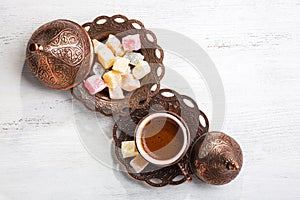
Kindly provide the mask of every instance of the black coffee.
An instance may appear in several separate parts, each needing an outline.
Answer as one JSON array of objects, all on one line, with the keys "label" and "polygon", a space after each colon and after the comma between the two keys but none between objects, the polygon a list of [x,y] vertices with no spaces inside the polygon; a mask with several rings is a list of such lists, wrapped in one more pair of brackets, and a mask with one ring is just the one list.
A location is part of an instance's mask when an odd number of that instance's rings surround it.
[{"label": "black coffee", "polygon": [[158,117],[149,121],[145,126],[142,131],[141,138],[143,147],[145,152],[150,156],[155,159],[160,160],[164,160],[171,159],[179,153],[182,148],[184,139],[183,131],[179,125],[173,120],[169,118],[163,117]]}]

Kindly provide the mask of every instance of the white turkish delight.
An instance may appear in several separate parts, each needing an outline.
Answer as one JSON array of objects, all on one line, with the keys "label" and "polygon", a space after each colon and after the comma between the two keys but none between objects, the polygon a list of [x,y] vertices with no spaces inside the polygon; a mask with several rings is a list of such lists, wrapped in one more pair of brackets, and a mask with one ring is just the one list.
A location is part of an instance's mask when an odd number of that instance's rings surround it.
[{"label": "white turkish delight", "polygon": [[95,62],[92,68],[92,71],[93,75],[97,75],[102,76],[105,72],[105,70],[103,66],[97,62]]},{"label": "white turkish delight", "polygon": [[140,88],[141,84],[140,86],[140,81],[135,78],[134,77],[131,73],[127,73],[129,74],[122,75],[121,88],[124,90],[128,91],[132,91],[138,88]]},{"label": "white turkish delight", "polygon": [[136,148],[135,141],[123,141],[121,144],[121,151],[124,159],[125,158],[132,157],[137,155],[138,153]]},{"label": "white turkish delight", "polygon": [[114,88],[109,88],[109,95],[111,99],[124,99],[124,96],[123,91],[120,86],[118,86]]},{"label": "white turkish delight", "polygon": [[92,42],[94,47],[94,51],[96,52],[98,48],[105,46],[106,45],[101,42],[95,39],[93,39]]},{"label": "white turkish delight", "polygon": [[105,45],[103,46],[97,47],[95,51],[95,52],[97,55],[98,60],[102,66],[106,69],[108,69],[113,65],[115,56],[114,55],[110,49],[106,46]]},{"label": "white turkish delight", "polygon": [[110,34],[105,44],[107,45],[114,54],[116,54],[117,50],[121,47],[121,43],[119,39],[115,36],[111,34]]},{"label": "white turkish delight", "polygon": [[132,70],[132,72],[133,76],[137,79],[140,79],[144,77],[149,73],[151,72],[151,69],[148,63],[149,62],[143,61],[139,62]]},{"label": "white turkish delight", "polygon": [[116,56],[120,56],[120,57],[124,56],[125,52],[125,51],[122,45],[121,45],[119,49],[117,49],[115,54]]},{"label": "white turkish delight", "polygon": [[144,57],[142,54],[134,52],[127,52],[124,57],[130,60],[130,64],[135,65],[136,65],[145,58]]}]

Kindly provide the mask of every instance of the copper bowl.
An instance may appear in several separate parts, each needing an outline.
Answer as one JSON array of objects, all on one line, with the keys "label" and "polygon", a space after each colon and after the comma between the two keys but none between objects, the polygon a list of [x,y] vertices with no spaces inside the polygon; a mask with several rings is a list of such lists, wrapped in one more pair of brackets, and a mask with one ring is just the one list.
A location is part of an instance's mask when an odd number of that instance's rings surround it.
[{"label": "copper bowl", "polygon": [[[113,34],[120,39],[121,38],[127,35],[136,34],[140,34],[141,44],[142,48],[138,51],[144,56],[144,60],[148,62],[151,68],[151,72],[143,78],[141,80],[141,87],[131,92],[125,93],[125,98],[121,100],[113,100],[109,98],[108,90],[104,90],[96,94],[95,97],[91,97],[85,98],[80,95],[74,90],[72,94],[89,108],[89,109],[98,111],[108,116],[112,115],[114,113],[123,114],[134,111],[136,109],[142,108],[148,104],[152,96],[158,93],[160,86],[160,80],[164,77],[165,69],[163,62],[164,53],[160,46],[157,43],[156,37],[154,33],[146,29],[140,21],[128,18],[122,15],[115,15],[111,17],[105,16],[97,17],[94,21],[83,24],[91,39],[96,39],[103,42],[108,38],[109,34]],[[88,106],[89,102],[95,105],[93,106]]]}]

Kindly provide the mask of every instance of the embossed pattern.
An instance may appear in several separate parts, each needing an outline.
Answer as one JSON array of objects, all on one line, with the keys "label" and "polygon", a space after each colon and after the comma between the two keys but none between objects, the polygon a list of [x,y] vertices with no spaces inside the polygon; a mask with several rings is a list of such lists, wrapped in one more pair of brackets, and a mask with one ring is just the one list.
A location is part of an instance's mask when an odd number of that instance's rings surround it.
[{"label": "embossed pattern", "polygon": [[75,66],[82,62],[83,58],[84,51],[83,42],[82,38],[80,38],[76,35],[74,35],[72,30],[70,29],[66,29],[62,31],[57,35],[57,36],[52,39],[46,47],[45,50],[51,52],[52,55],[58,59],[60,59],[70,66]]},{"label": "embossed pattern", "polygon": [[240,147],[238,143],[233,139],[227,135],[223,133],[217,132],[209,132],[200,137],[194,144],[193,149],[191,156],[191,167],[198,178],[207,183],[217,185],[225,184],[229,182],[235,178],[238,174],[242,166],[243,160],[242,152]]},{"label": "embossed pattern", "polygon": [[48,87],[53,89],[64,90],[72,88],[82,82],[89,72],[93,63],[94,56],[93,53],[93,46],[85,30],[76,23],[66,20],[55,20],[44,25],[34,32],[28,43],[26,55],[28,64],[33,74],[39,79],[41,83]]}]

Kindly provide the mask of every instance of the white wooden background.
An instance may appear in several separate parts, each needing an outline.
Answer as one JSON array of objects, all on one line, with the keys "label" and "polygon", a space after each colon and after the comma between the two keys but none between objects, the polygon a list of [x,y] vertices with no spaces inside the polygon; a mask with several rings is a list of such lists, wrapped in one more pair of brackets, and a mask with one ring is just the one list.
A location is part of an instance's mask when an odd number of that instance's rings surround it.
[{"label": "white wooden background", "polygon": [[[300,93],[299,89],[300,69],[300,0],[255,0],[251,1],[237,0],[218,0],[204,1],[200,0],[182,1],[139,1],[135,0],[119,1],[112,0],[108,1],[101,0],[83,1],[61,0],[41,1],[1,0],[0,5],[0,70],[0,196],[0,200],[31,199],[139,199],[294,199],[300,199],[300,173]],[[244,152],[244,166],[238,178],[231,183],[220,187],[206,185],[198,182],[188,183],[176,187],[151,188],[128,178],[123,174],[108,167],[97,161],[86,151],[79,137],[71,96],[69,92],[52,91],[41,87],[31,76],[27,69],[23,69],[25,58],[25,49],[27,42],[34,30],[44,23],[55,19],[62,18],[73,20],[81,24],[92,20],[99,15],[113,15],[118,13],[141,20],[147,28],[162,28],[172,30],[188,36],[200,45],[209,55],[216,65],[223,82],[226,98],[226,115],[222,130],[236,139],[241,145]],[[210,116],[209,97],[203,102],[197,100]],[[172,56],[166,54],[165,63],[172,63]]]}]

